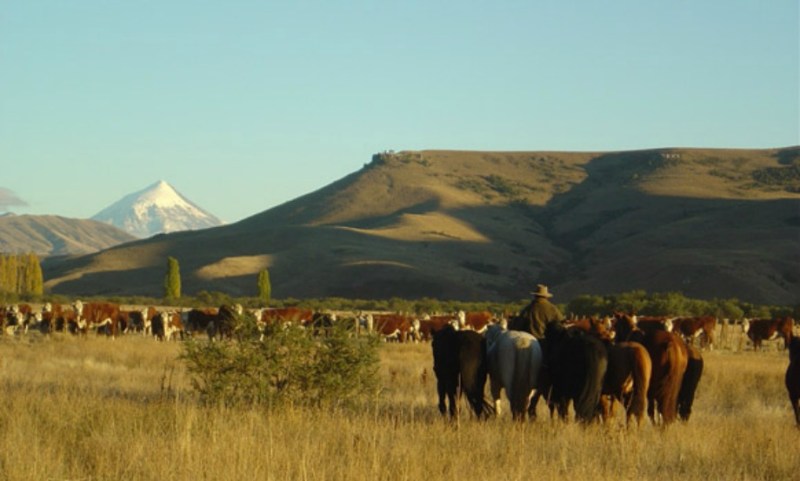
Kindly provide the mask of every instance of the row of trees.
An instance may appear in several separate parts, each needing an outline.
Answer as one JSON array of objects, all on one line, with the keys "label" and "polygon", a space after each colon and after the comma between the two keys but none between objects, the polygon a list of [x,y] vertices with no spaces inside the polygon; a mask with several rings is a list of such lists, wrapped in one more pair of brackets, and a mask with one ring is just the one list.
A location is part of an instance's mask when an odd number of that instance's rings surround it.
[{"label": "row of trees", "polygon": [[[164,299],[174,302],[181,298],[181,286],[180,267],[177,259],[171,256],[167,258],[166,274],[164,280]],[[258,299],[264,306],[269,305],[271,298],[271,283],[267,269],[264,269],[259,272],[257,280],[258,293]]]},{"label": "row of trees", "polygon": [[38,256],[32,252],[27,254],[0,254],[0,293],[5,297],[9,295],[20,296],[34,296],[43,294],[43,277],[40,262]]},{"label": "row of trees", "polygon": [[[720,299],[704,300],[688,298],[679,292],[648,293],[642,289],[613,295],[581,295],[558,307],[565,313],[580,316],[605,316],[617,311],[634,312],[644,315],[674,315],[689,316],[712,315],[719,318],[740,319],[744,317],[761,318],[789,315],[800,316],[800,306],[769,306],[752,304],[735,299]],[[494,312],[508,314],[516,313],[526,304],[526,300],[511,303],[450,301],[427,298],[412,300],[393,298],[381,300],[364,300],[337,298],[315,299],[293,299],[271,300],[271,284],[268,270],[259,271],[257,280],[258,296],[253,299],[238,299],[237,302],[251,307],[273,305],[277,307],[296,305],[314,309],[355,310],[383,310],[407,312],[443,312],[488,310]],[[174,301],[180,298],[180,278],[178,261],[170,256],[167,263],[167,274],[165,278],[165,298]],[[226,294],[203,291],[196,295],[196,300],[205,305],[218,305],[233,301]]]},{"label": "row of trees", "polygon": [[[270,277],[267,269],[261,270],[257,277],[257,297],[234,299],[225,293],[202,291],[192,296],[182,296],[179,260],[168,256],[164,281],[164,300],[177,305],[194,304],[213,306],[236,302],[251,307],[274,306],[300,306],[315,309],[356,310],[382,310],[408,312],[450,312],[458,310],[488,310],[493,312],[509,314],[518,312],[528,300],[513,302],[475,302],[453,301],[425,298],[413,300],[397,298],[375,300],[334,298],[316,299],[273,299]],[[704,300],[688,298],[679,292],[648,293],[642,289],[613,295],[585,295],[579,296],[559,306],[564,313],[582,316],[601,316],[610,314],[617,310],[648,315],[713,315],[720,318],[739,319],[746,317],[771,317],[787,315],[800,316],[800,306],[768,306],[749,303],[735,299],[720,299]],[[7,300],[20,298],[31,299],[43,296],[43,277],[39,259],[34,253],[22,254],[0,254],[0,298]],[[128,303],[147,303],[153,301],[148,299],[127,299]],[[59,296],[50,296],[56,303]]]},{"label": "row of trees", "polygon": [[640,314],[657,316],[670,315],[689,316],[712,315],[719,318],[735,319],[748,318],[765,318],[789,315],[798,316],[800,312],[800,305],[792,307],[786,306],[773,306],[759,305],[741,301],[737,299],[716,299],[706,300],[687,298],[681,292],[649,293],[643,290],[635,290],[629,292],[613,295],[582,295],[570,301],[565,307],[565,312],[583,316],[598,315],[596,316],[608,315],[616,311],[635,312]]}]

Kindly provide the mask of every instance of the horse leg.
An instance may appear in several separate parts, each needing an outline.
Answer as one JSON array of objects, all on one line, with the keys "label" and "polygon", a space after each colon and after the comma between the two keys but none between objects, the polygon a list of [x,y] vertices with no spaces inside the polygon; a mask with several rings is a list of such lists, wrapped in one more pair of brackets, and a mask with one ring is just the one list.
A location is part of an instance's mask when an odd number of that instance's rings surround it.
[{"label": "horse leg", "polygon": [[451,418],[456,418],[458,413],[457,397],[455,391],[448,391],[447,395],[449,402],[449,413]]},{"label": "horse leg", "polygon": [[441,414],[444,415],[447,410],[445,400],[446,395],[444,383],[441,381],[437,381],[437,390],[439,399],[438,408]]},{"label": "horse leg", "polygon": [[536,389],[532,397],[528,407],[528,415],[530,420],[536,420],[536,411],[539,399],[541,396],[541,391],[538,389]]},{"label": "horse leg", "polygon": [[598,407],[600,412],[601,418],[604,423],[608,421],[613,418],[614,403],[614,399],[612,395],[601,395],[600,400]]},{"label": "horse leg", "polygon": [[655,413],[655,407],[656,401],[654,396],[648,394],[647,399],[647,413],[653,425],[657,424]]},{"label": "horse leg", "polygon": [[502,385],[497,376],[490,376],[490,389],[495,411],[495,416],[499,417],[501,413],[501,394]]},{"label": "horse leg", "polygon": [[569,399],[565,399],[559,404],[558,409],[560,418],[564,421],[568,421],[570,400]]}]

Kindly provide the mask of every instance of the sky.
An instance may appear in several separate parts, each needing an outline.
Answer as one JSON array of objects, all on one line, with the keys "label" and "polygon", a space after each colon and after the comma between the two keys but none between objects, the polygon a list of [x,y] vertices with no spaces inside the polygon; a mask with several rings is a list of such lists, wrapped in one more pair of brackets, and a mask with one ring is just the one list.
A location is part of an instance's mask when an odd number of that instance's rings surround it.
[{"label": "sky", "polygon": [[797,0],[471,1],[408,0],[398,1],[8,0],[0,3],[0,211],[88,218],[125,196],[163,179],[199,206],[228,222],[235,222],[318,189],[362,168],[377,151],[426,149],[603,151],[669,147],[767,148],[800,145],[800,17]]}]

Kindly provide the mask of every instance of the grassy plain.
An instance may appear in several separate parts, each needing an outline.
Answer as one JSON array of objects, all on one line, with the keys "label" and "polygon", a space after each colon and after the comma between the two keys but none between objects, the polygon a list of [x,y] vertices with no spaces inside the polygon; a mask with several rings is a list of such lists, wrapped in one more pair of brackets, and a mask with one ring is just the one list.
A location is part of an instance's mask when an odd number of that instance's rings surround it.
[{"label": "grassy plain", "polygon": [[548,480],[800,480],[800,431],[794,427],[783,381],[788,356],[772,347],[761,354],[741,349],[734,339],[727,348],[705,354],[706,370],[699,388],[693,419],[662,430],[648,425],[625,429],[620,415],[615,423],[585,427],[551,421],[541,406],[539,420],[522,424],[511,423],[507,410],[497,419],[478,423],[463,409],[458,424],[442,421],[436,408],[436,392],[429,344],[381,346],[382,394],[360,410],[332,411],[289,408],[284,410],[211,408],[198,405],[178,356],[179,343],[159,343],[141,337],[80,339],[58,336],[47,339],[36,335],[16,339],[0,338],[0,382],[4,400],[0,415],[0,479],[7,480],[457,480],[471,479]]}]

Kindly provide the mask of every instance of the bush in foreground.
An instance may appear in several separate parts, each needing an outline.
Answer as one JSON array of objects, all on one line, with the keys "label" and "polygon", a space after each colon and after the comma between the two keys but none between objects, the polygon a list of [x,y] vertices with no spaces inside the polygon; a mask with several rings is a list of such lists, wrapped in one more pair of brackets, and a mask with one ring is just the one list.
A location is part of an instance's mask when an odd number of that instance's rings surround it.
[{"label": "bush in foreground", "polygon": [[343,327],[333,326],[320,335],[314,335],[312,330],[295,327],[274,330],[262,340],[247,340],[219,342],[191,341],[185,343],[180,358],[186,363],[193,387],[205,403],[231,405],[263,405],[340,406],[367,399],[378,392],[378,339],[374,336],[357,337]]}]

